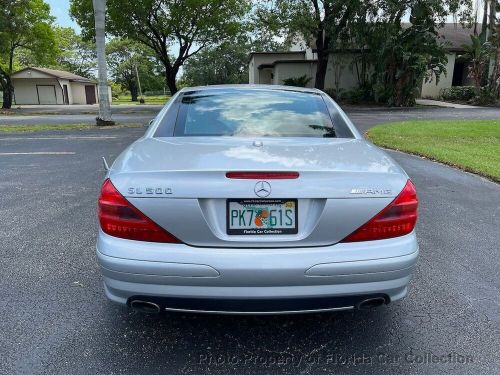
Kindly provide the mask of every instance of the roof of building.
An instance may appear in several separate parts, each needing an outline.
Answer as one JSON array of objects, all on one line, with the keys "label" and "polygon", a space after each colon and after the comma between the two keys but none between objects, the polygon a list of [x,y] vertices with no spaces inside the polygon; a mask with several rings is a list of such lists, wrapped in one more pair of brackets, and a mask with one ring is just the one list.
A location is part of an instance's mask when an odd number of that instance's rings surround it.
[{"label": "roof of building", "polygon": [[47,74],[55,78],[66,79],[71,81],[88,82],[94,82],[94,81],[85,77],[81,76],[65,71],[46,68],[34,67],[28,67],[14,73],[14,75],[18,73],[23,72],[28,70],[32,70]]},{"label": "roof of building", "polygon": [[199,86],[187,87],[183,88],[179,91],[186,93],[198,91],[204,91],[225,90],[229,89],[242,90],[262,90],[262,89],[279,91],[280,90],[288,91],[301,92],[322,93],[322,91],[315,88],[299,87],[282,85],[266,84],[220,84],[218,85]]},{"label": "roof of building", "polygon": [[[445,39],[444,40],[448,42],[448,50],[456,52],[464,50],[463,45],[467,45],[471,43],[470,35],[474,35],[474,26],[470,27],[464,27],[459,24],[450,23],[446,23],[442,28],[438,29],[438,34]],[[481,29],[481,23],[476,26],[477,33],[480,33]]]},{"label": "roof of building", "polygon": [[[475,31],[479,34],[481,32],[482,24],[467,26],[457,23],[445,23],[443,26],[437,29],[438,34],[440,37],[440,41],[444,41],[446,44],[446,49],[451,52],[463,52],[464,50],[463,45],[467,45],[471,44],[470,35],[474,35]],[[359,52],[363,49],[358,46],[352,46],[347,48],[339,48],[332,51],[333,52],[349,51],[350,52]],[[316,52],[315,43],[314,38],[309,44],[313,52]],[[404,23],[402,27],[409,27],[411,23]],[[279,54],[274,52],[258,52],[260,53]],[[294,51],[288,53],[298,53]]]},{"label": "roof of building", "polygon": [[303,63],[308,63],[308,64],[317,62],[317,59],[305,60],[300,60],[296,59],[294,60],[277,60],[272,63],[262,64],[257,67],[258,69],[273,68],[278,64]]},{"label": "roof of building", "polygon": [[305,54],[305,51],[287,51],[273,52],[265,51],[263,52],[251,52],[249,55],[251,56],[259,54]]},{"label": "roof of building", "polygon": [[284,55],[305,55],[306,51],[281,51],[277,52],[271,51],[267,51],[261,52],[263,51],[259,52],[250,52],[248,56],[248,61],[249,63],[252,59],[254,55],[279,55],[277,54]]}]

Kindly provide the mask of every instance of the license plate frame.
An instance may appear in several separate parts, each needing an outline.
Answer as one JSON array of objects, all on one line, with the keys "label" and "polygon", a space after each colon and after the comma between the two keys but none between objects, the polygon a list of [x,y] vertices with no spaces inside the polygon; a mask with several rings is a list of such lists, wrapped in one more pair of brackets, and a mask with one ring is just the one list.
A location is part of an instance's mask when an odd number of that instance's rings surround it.
[{"label": "license plate frame", "polygon": [[[298,233],[298,199],[280,199],[282,198],[271,199],[235,198],[235,199],[226,199],[226,233],[229,235],[240,235],[244,236],[261,235],[267,236],[278,235],[293,235]],[[257,211],[261,205],[263,210],[267,208],[269,211],[269,206],[275,206],[287,209],[286,204],[293,204],[292,223],[294,227],[279,226],[277,227],[269,226],[271,218],[261,218],[262,227],[258,227],[253,216],[249,215],[253,222],[253,225],[247,228],[239,228],[231,227],[231,214],[230,209],[233,202],[243,206],[244,205],[252,205],[257,206]],[[286,221],[288,217],[285,212],[285,221],[281,216],[281,222]],[[253,211],[255,215],[256,209],[247,210],[247,212]],[[278,218],[276,218],[276,222],[278,222]],[[248,216],[244,219],[249,219]]]}]

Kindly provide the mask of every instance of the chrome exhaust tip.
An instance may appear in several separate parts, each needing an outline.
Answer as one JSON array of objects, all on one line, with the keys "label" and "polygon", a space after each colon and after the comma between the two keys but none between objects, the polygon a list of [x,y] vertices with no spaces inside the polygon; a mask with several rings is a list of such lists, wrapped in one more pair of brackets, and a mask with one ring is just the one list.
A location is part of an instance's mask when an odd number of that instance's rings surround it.
[{"label": "chrome exhaust tip", "polygon": [[386,299],[382,297],[376,297],[374,298],[369,298],[362,301],[357,305],[357,308],[362,310],[366,310],[375,308],[380,306],[384,304],[386,304]]},{"label": "chrome exhaust tip", "polygon": [[155,303],[148,301],[138,300],[134,300],[130,302],[130,307],[133,309],[142,313],[153,314],[158,314],[160,311],[160,306]]}]

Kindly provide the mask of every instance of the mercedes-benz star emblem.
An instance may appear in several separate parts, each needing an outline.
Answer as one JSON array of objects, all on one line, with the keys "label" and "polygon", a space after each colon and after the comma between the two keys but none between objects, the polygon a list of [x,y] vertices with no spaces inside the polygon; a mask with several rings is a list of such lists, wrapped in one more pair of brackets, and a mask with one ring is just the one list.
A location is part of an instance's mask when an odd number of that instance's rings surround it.
[{"label": "mercedes-benz star emblem", "polygon": [[271,191],[271,185],[266,181],[259,181],[255,186],[254,190],[255,194],[259,197],[267,197],[270,195]]}]

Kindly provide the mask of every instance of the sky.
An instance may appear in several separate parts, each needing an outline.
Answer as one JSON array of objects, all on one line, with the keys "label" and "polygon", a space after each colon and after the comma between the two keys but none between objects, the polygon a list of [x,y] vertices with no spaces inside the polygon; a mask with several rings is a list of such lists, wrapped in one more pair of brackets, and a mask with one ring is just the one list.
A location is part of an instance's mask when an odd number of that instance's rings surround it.
[{"label": "sky", "polygon": [[72,27],[78,31],[80,31],[80,29],[76,23],[72,21],[69,15],[69,0],[44,0],[49,4],[51,9],[51,13],[56,19],[56,23],[61,26],[66,27]]},{"label": "sky", "polygon": [[[66,27],[72,27],[78,32],[80,32],[80,28],[77,23],[72,20],[69,15],[69,0],[44,0],[49,4],[51,8],[51,13],[56,19],[56,23],[61,26]],[[482,0],[475,0],[474,2],[475,6],[479,8],[479,20],[483,19],[482,18]],[[448,17],[447,22],[454,22],[453,17]]]}]

